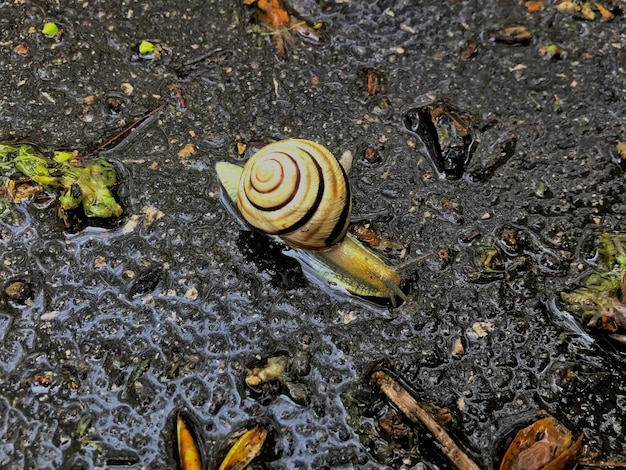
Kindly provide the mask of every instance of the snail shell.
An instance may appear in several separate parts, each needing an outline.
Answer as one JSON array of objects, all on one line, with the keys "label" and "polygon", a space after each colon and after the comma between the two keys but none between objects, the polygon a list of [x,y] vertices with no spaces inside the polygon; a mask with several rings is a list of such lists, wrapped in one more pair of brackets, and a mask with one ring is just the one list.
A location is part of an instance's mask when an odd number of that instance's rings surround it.
[{"label": "snail shell", "polygon": [[346,173],[333,154],[323,146],[312,141],[297,139],[289,139],[267,145],[251,157],[244,167],[237,194],[237,206],[243,217],[253,226],[267,233],[280,236],[285,242],[295,247],[316,250],[327,249],[344,239],[349,225],[352,206],[348,179]]}]

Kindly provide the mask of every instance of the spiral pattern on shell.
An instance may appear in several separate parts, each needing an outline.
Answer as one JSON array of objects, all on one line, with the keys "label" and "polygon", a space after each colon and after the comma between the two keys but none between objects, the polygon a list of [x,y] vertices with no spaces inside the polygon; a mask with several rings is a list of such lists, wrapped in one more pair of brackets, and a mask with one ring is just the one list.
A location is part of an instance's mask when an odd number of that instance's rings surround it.
[{"label": "spiral pattern on shell", "polygon": [[322,249],[332,246],[343,239],[347,231],[352,209],[350,190],[346,173],[332,153],[321,145],[310,141],[298,139],[289,139],[267,145],[251,157],[245,166],[239,184],[237,205],[241,214],[253,226],[268,233],[277,235],[292,246],[309,249]]}]

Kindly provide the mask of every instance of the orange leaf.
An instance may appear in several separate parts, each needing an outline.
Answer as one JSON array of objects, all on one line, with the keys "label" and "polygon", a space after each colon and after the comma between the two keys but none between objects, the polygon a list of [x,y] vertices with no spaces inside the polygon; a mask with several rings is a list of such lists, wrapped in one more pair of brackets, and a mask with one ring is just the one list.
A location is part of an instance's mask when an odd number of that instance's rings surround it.
[{"label": "orange leaf", "polygon": [[603,18],[608,20],[613,18],[614,15],[607,9],[602,5],[599,3],[595,3],[595,6],[598,10]]},{"label": "orange leaf", "polygon": [[528,1],[524,4],[530,13],[534,13],[538,11],[544,6],[544,2],[542,1]]}]

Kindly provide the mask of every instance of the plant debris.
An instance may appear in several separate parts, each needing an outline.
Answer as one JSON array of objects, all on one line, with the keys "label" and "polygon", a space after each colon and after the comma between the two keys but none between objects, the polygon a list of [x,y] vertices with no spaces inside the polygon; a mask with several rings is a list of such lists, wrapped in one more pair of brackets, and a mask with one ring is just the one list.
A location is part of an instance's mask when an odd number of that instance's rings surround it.
[{"label": "plant debris", "polygon": [[461,178],[479,142],[477,133],[472,126],[473,118],[468,114],[456,110],[443,101],[437,100],[418,108],[410,109],[404,116],[404,125],[407,130],[418,137],[423,142],[434,168],[439,175],[451,180],[455,180]]},{"label": "plant debris", "polygon": [[554,274],[560,272],[564,269],[562,262],[558,254],[535,233],[523,227],[519,227],[507,224],[499,228],[494,236],[487,236],[484,242],[476,248],[475,261],[478,269],[474,272],[468,273],[467,281],[482,283],[498,280],[504,280],[508,282],[520,276],[524,277],[529,280],[537,274],[542,273]]},{"label": "plant debris", "polygon": [[366,71],[366,85],[367,91],[369,96],[374,96],[379,93],[381,88],[382,78],[381,74],[375,69],[370,67]]},{"label": "plant debris", "polygon": [[149,60],[158,59],[162,58],[164,52],[164,48],[161,44],[152,42],[151,41],[143,40],[138,47],[138,51],[140,59]]},{"label": "plant debris", "polygon": [[525,26],[513,26],[509,27],[506,27],[496,31],[491,35],[490,40],[497,42],[500,42],[508,44],[518,44],[525,45],[529,44],[533,37],[532,34]]},{"label": "plant debris", "polygon": [[155,290],[160,281],[164,278],[164,271],[161,265],[156,267],[148,268],[140,273],[132,283],[129,288],[128,295],[129,298],[134,298],[135,296],[147,294]]},{"label": "plant debris", "polygon": [[557,11],[564,13],[568,13],[582,19],[593,21],[595,18],[595,13],[592,6],[590,2],[586,2],[581,4],[574,1],[562,1],[557,6]]},{"label": "plant debris", "polygon": [[180,466],[181,470],[202,470],[202,460],[194,434],[186,418],[180,413],[178,413],[176,427],[177,432],[178,454]]},{"label": "plant debris", "polygon": [[582,433],[574,442],[571,432],[552,417],[548,417],[539,420],[518,432],[504,456],[500,466],[500,470],[563,470],[572,468],[581,449],[583,438]]},{"label": "plant debris", "polygon": [[607,334],[608,337],[618,343],[626,346],[626,284],[626,233],[602,233],[599,238],[597,251],[599,256],[595,271],[587,276],[580,282],[582,286],[570,292],[561,292],[561,298],[566,303],[565,308],[581,318],[586,325]]},{"label": "plant debris", "polygon": [[[584,0],[556,0],[556,5],[551,7],[560,13],[568,14],[575,18],[589,21],[593,21],[599,18],[605,21],[612,20],[616,14],[621,14],[622,8],[619,1],[613,0],[605,1],[604,3],[596,2],[591,2]],[[545,2],[541,1],[527,1],[523,3],[529,13],[535,13],[545,8]]]},{"label": "plant debris", "polygon": [[54,39],[58,42],[61,40],[64,34],[64,30],[55,23],[53,22],[46,22],[43,26],[41,31],[43,35],[49,38]]},{"label": "plant debris", "polygon": [[533,13],[539,11],[544,6],[544,2],[542,1],[525,1],[524,5],[530,13]]},{"label": "plant debris", "polygon": [[356,224],[352,227],[351,231],[354,236],[362,242],[366,243],[371,247],[375,248],[381,251],[396,251],[403,252],[407,250],[403,245],[390,239],[385,238],[381,236],[373,229],[369,223],[363,224]]},{"label": "plant debris", "polygon": [[468,455],[463,452],[445,430],[441,426],[434,417],[418,404],[408,391],[401,386],[398,382],[385,372],[378,370],[371,374],[372,379],[395,405],[403,412],[405,416],[415,423],[422,423],[431,433],[441,446],[441,450],[450,460],[457,469],[464,470],[479,470],[478,466]]},{"label": "plant debris", "polygon": [[244,5],[253,6],[255,7],[254,19],[266,29],[266,33],[269,37],[278,54],[282,59],[286,59],[288,55],[288,51],[293,51],[297,50],[294,33],[301,38],[316,43],[322,42],[325,38],[323,34],[319,31],[320,25],[317,24],[312,26],[302,19],[293,14],[289,14],[281,0],[243,0]]},{"label": "plant debris", "polygon": [[550,42],[546,42],[543,46],[539,48],[538,52],[542,55],[551,60],[559,60],[565,57],[565,52],[557,45]]},{"label": "plant debris", "polygon": [[5,288],[5,294],[9,300],[13,301],[18,304],[25,305],[27,301],[32,300],[33,290],[32,284],[29,280],[25,279],[20,279],[8,283]]},{"label": "plant debris", "polygon": [[232,446],[220,465],[219,470],[236,470],[245,469],[249,463],[259,455],[268,433],[262,426],[258,425],[248,430],[245,430]]},{"label": "plant debris", "polygon": [[60,216],[63,220],[67,213],[80,207],[87,218],[117,218],[124,211],[112,192],[117,184],[117,172],[111,163],[103,159],[84,161],[78,157],[76,152],[55,152],[52,159],[45,157],[29,145],[13,145],[0,144],[0,218],[11,217],[11,205],[26,200],[32,200],[47,194],[58,194]]},{"label": "plant debris", "polygon": [[309,357],[307,351],[296,351],[293,357],[286,355],[278,355],[267,358],[266,365],[259,367],[253,367],[249,372],[245,379],[246,384],[253,390],[258,393],[264,392],[271,395],[278,392],[271,384],[276,383],[285,388],[289,395],[295,402],[303,404],[307,403],[311,392],[301,379],[310,372]]},{"label": "plant debris", "polygon": [[247,385],[253,388],[259,386],[260,384],[276,380],[283,380],[286,369],[290,361],[288,356],[277,356],[268,358],[266,366],[262,368],[256,367],[251,370],[245,380]]}]

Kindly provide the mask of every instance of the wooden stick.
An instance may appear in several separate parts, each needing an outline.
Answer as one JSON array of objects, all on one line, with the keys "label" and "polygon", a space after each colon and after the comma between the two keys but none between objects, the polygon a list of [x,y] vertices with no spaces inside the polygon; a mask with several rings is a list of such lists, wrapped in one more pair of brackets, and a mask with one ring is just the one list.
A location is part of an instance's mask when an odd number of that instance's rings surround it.
[{"label": "wooden stick", "polygon": [[115,135],[102,144],[98,146],[95,150],[89,152],[84,156],[89,156],[99,152],[107,149],[115,144],[129,133],[135,128],[145,121],[150,117],[154,115],[166,107],[166,103],[163,103],[147,113],[142,116],[138,118]]},{"label": "wooden stick", "polygon": [[388,374],[382,371],[376,371],[371,374],[372,379],[395,405],[412,421],[416,423],[421,422],[432,434],[441,445],[444,453],[458,470],[480,470],[480,468],[471,458],[460,449],[448,434],[427,411],[423,409],[411,395],[395,380]]}]

